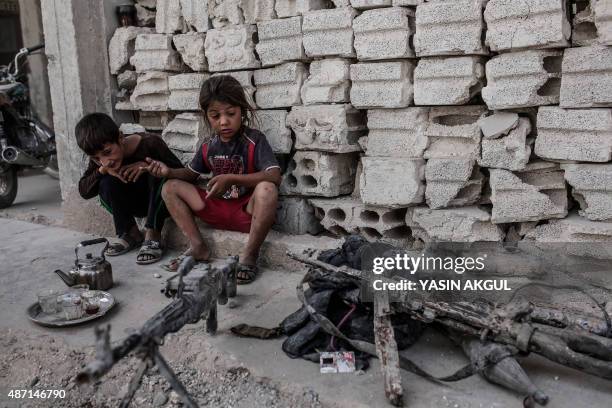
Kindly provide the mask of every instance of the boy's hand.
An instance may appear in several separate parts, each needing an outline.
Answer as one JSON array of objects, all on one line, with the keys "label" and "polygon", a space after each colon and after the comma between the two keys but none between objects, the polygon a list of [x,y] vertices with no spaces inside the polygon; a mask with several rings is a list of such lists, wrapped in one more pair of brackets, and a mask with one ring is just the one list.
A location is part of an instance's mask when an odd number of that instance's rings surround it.
[{"label": "boy's hand", "polygon": [[123,183],[127,183],[126,179],[118,172],[116,170],[108,168],[105,169],[106,173],[104,174],[107,174],[117,178],[123,182]]},{"label": "boy's hand", "polygon": [[129,182],[136,182],[137,180],[145,170],[142,169],[147,166],[147,163],[141,161],[128,165],[124,166],[120,169],[119,173]]},{"label": "boy's hand", "polygon": [[147,167],[140,167],[144,171],[148,171],[152,175],[160,178],[169,176],[170,170],[167,165],[162,162],[147,157],[146,160]]},{"label": "boy's hand", "polygon": [[209,180],[206,187],[208,194],[214,197],[219,197],[223,195],[234,183],[232,179],[233,175],[229,174],[223,174],[215,176]]}]

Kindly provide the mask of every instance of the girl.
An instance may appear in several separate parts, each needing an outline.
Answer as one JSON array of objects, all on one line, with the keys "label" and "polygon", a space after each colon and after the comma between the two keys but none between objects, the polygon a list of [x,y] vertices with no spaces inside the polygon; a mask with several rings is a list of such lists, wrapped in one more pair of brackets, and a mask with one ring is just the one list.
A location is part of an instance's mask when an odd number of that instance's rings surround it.
[{"label": "girl", "polygon": [[[195,222],[194,215],[215,228],[249,233],[248,241],[241,254],[237,274],[239,284],[250,283],[258,274],[256,263],[260,248],[274,222],[277,206],[278,186],[281,181],[281,171],[270,146],[262,133],[250,127],[254,112],[239,82],[231,76],[224,75],[211,77],[202,86],[199,102],[207,123],[213,135],[211,139],[202,143],[189,166],[183,169],[171,169],[160,161],[148,159],[147,171],[154,175],[170,179],[163,185],[162,196],[172,217],[191,243],[187,252],[169,263],[167,269],[175,271],[183,257],[189,255],[200,261],[209,261],[210,252]],[[193,184],[200,175],[213,172],[205,190]]]}]

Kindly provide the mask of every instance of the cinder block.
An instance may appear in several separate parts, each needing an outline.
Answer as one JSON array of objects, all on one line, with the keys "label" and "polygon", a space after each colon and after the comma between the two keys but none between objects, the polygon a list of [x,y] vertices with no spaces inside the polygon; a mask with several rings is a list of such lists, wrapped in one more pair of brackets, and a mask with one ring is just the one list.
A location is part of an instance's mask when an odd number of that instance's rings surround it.
[{"label": "cinder block", "polygon": [[419,5],[416,10],[416,33],[414,39],[414,46],[417,56],[434,56],[473,54],[480,55],[488,55],[488,50],[483,43],[483,32],[485,28],[483,17],[483,10],[487,0],[453,0],[431,2]]},{"label": "cinder block", "polygon": [[351,6],[356,9],[367,9],[383,7],[387,7],[392,5],[392,0],[350,0]]},{"label": "cinder block", "polygon": [[417,108],[393,109],[384,109],[368,110],[368,119],[367,123],[369,131],[367,139],[367,156],[390,157],[421,158],[428,145],[428,139],[424,132],[428,122],[429,108]]},{"label": "cinder block", "polygon": [[579,202],[581,210],[580,215],[591,220],[598,221],[612,221],[612,164],[565,164],[560,166],[564,171],[565,180],[572,186],[572,196]]},{"label": "cinder block", "polygon": [[490,109],[503,109],[558,104],[561,84],[561,71],[562,51],[525,51],[523,52],[509,53],[498,55],[486,63],[486,70],[487,86],[482,89],[482,95],[483,99]]},{"label": "cinder block", "polygon": [[287,116],[288,112],[284,110],[259,110],[256,112],[257,122],[256,120],[257,127],[266,137],[274,153],[279,153],[286,154],[290,153],[293,145],[293,141],[291,135],[291,131],[287,124]]},{"label": "cinder block", "polygon": [[182,34],[173,36],[173,41],[176,48],[180,54],[184,63],[190,67],[194,71],[206,71],[208,67],[205,55],[205,45],[206,33],[189,33],[187,34]]},{"label": "cinder block", "polygon": [[168,100],[170,93],[168,85],[168,72],[151,71],[140,75],[137,80],[137,84],[131,96],[130,100],[135,108],[144,111],[165,111],[169,109],[168,104]]},{"label": "cinder block", "polygon": [[208,31],[205,42],[205,53],[208,60],[209,68],[210,72],[225,71],[230,71],[259,68],[261,64],[256,58],[253,37],[256,32],[256,26],[252,25],[243,25],[230,28],[220,29],[213,29]]},{"label": "cinder block", "polygon": [[350,74],[352,85],[350,94],[351,98],[351,103],[357,108],[402,108],[411,105],[413,101],[413,80],[414,64],[412,61],[400,61],[352,64],[350,68]]},{"label": "cinder block", "polygon": [[472,98],[480,92],[484,84],[484,67],[483,60],[479,57],[468,56],[452,58],[429,58],[420,60],[414,72],[414,101],[416,105],[459,105],[468,103]]},{"label": "cinder block", "polygon": [[539,161],[527,165],[525,170],[515,173],[501,169],[490,169],[491,201],[493,205],[492,218],[493,223],[502,223],[532,221],[555,218],[563,218],[567,215],[568,205],[566,186],[562,171],[558,164]]},{"label": "cinder block", "polygon": [[541,107],[537,118],[538,135],[535,142],[535,153],[540,157],[548,160],[571,161],[604,162],[612,160],[612,109],[584,109],[576,110],[553,107]]},{"label": "cinder block", "polygon": [[199,74],[190,73],[186,74],[180,74],[169,77],[168,84],[170,92],[168,103],[168,105],[171,110],[183,111],[200,111],[199,98],[202,85],[206,79],[207,79],[211,76],[207,74]]},{"label": "cinder block", "polygon": [[572,36],[571,40],[573,46],[585,46],[597,43],[598,37],[597,28],[595,24],[595,16],[590,4],[590,0],[579,1],[574,5],[576,14],[573,16],[572,27]]},{"label": "cinder block", "polygon": [[290,197],[280,196],[278,202],[278,206],[276,214],[276,221],[272,228],[277,231],[289,234],[296,235],[308,234],[315,235],[322,231],[323,229],[319,221],[315,216],[313,207],[309,203],[307,199],[299,197]]},{"label": "cinder block", "polygon": [[327,8],[327,0],[276,0],[275,7],[276,15],[280,18],[302,15],[310,11],[323,9]]},{"label": "cinder block", "polygon": [[295,106],[301,104],[301,98],[300,94],[302,85],[308,75],[308,70],[303,63],[295,62],[282,64],[276,67],[255,71],[254,78],[257,91],[255,98],[258,106],[265,109],[272,108]]},{"label": "cinder block", "polygon": [[120,89],[133,90],[137,84],[138,75],[135,71],[127,70],[117,75],[117,84]]},{"label": "cinder block", "polygon": [[216,29],[238,25],[242,25],[245,23],[244,16],[240,7],[242,0],[208,0],[208,14],[214,28]]},{"label": "cinder block", "polygon": [[147,131],[146,130],[142,125],[134,123],[122,123],[119,128],[119,131],[124,135],[128,135],[141,133],[145,133]]},{"label": "cinder block", "polygon": [[475,203],[480,199],[483,181],[483,177],[475,164],[475,160],[471,159],[455,158],[433,158],[428,160],[425,169],[426,189],[425,196],[428,206],[433,209],[455,206],[470,205]]},{"label": "cinder block", "polygon": [[478,124],[483,134],[483,137],[487,139],[495,139],[508,134],[513,129],[515,129],[519,122],[519,117],[518,113],[512,112],[497,112],[492,115],[486,117],[478,121]]},{"label": "cinder block", "polygon": [[325,57],[329,56],[352,57],[356,55],[353,46],[354,35],[352,26],[353,20],[357,13],[352,7],[314,11],[304,13],[302,28],[303,36],[303,43],[306,54],[310,57]]},{"label": "cinder block", "polygon": [[429,146],[423,156],[428,159],[439,158],[459,158],[476,160],[480,155],[480,150],[481,132],[478,123],[479,119],[483,118],[487,111],[486,107],[482,106],[464,106],[460,107],[439,107],[431,108],[425,134],[429,140]]},{"label": "cinder block", "polygon": [[181,32],[185,30],[185,25],[181,9],[180,0],[157,0],[156,7],[156,22],[155,24],[156,32],[162,34],[172,34],[177,32]]},{"label": "cinder block", "polygon": [[136,71],[140,73],[147,71],[180,71],[182,67],[180,56],[172,47],[172,36],[164,34],[140,34],[136,37],[135,48],[135,53],[130,59],[130,63],[134,66]]},{"label": "cinder block", "polygon": [[367,134],[366,119],[366,114],[355,109],[349,104],[341,104],[337,105],[294,106],[287,118],[287,123],[292,129],[296,136],[295,149],[300,150],[314,150],[341,153],[360,151],[361,149],[357,141],[361,137]]},{"label": "cinder block", "polygon": [[259,22],[272,20],[276,18],[276,13],[274,8],[275,4],[275,0],[241,0],[241,6],[246,24],[255,24]]},{"label": "cinder block", "polygon": [[160,132],[167,127],[168,123],[174,118],[174,113],[165,111],[160,112],[148,111],[140,111],[139,114],[139,124],[143,126],[148,131]]},{"label": "cinder block", "polygon": [[483,167],[487,167],[500,168],[514,171],[523,170],[526,166],[529,160],[531,153],[531,148],[527,140],[527,136],[531,133],[531,126],[529,118],[520,118],[518,125],[505,136],[495,139],[483,139],[481,148],[482,154],[478,164]]},{"label": "cinder block", "polygon": [[201,141],[210,139],[211,135],[206,124],[202,113],[183,113],[176,116],[165,128],[162,133],[162,137],[170,149],[177,151],[195,153],[195,152]]},{"label": "cinder block", "polygon": [[414,236],[426,242],[487,242],[491,241],[496,242],[503,241],[505,235],[502,229],[498,226],[490,222],[491,216],[488,212],[476,206],[434,210],[423,207],[416,207],[407,213],[410,218],[407,222],[408,225],[415,224],[420,228],[413,229]]},{"label": "cinder block", "polygon": [[240,83],[248,98],[251,102],[254,107],[256,105],[254,95],[256,90],[253,77],[254,77],[253,71],[235,71],[229,72],[216,73],[211,76],[228,75],[236,79]]},{"label": "cinder block", "polygon": [[598,37],[599,42],[606,45],[612,45],[612,3],[608,0],[591,0],[591,6],[595,16],[595,25],[597,29]]},{"label": "cinder block", "polygon": [[121,27],[117,28],[109,43],[109,64],[111,74],[115,75],[119,73],[123,67],[129,64],[130,58],[135,54],[135,44],[137,36],[141,34],[152,33],[153,29],[142,27],[136,27],[130,26],[128,27]]},{"label": "cinder block", "polygon": [[342,59],[324,59],[315,61],[310,64],[310,73],[301,90],[301,96],[303,104],[307,105],[321,103],[341,103],[350,101],[350,90],[351,86],[350,79],[350,61]]},{"label": "cinder block", "polygon": [[600,107],[612,107],[612,47],[600,46],[591,46],[566,49],[563,57],[560,98],[560,106],[571,108]]},{"label": "cinder block", "polygon": [[257,24],[259,40],[256,49],[263,66],[271,66],[280,64],[284,62],[304,60],[307,60],[302,41],[302,16],[261,22]]},{"label": "cinder block", "polygon": [[362,157],[363,172],[360,178],[360,192],[362,200],[365,204],[392,207],[408,206],[422,202],[425,190],[423,182],[424,178],[425,163],[423,159],[419,159],[367,157]]},{"label": "cinder block", "polygon": [[411,38],[414,34],[414,12],[410,9],[398,7],[392,7],[365,11],[353,20],[354,46],[358,60],[375,60],[414,57],[414,52],[411,46]]},{"label": "cinder block", "polygon": [[571,34],[571,27],[566,14],[566,0],[513,1],[505,0],[489,0],[484,15],[487,24],[486,43],[493,51],[501,51],[513,49],[536,48],[559,48],[569,46],[569,41]]},{"label": "cinder block", "polygon": [[137,21],[137,27],[150,27],[155,28],[156,13],[156,9],[151,9],[144,7],[139,4],[135,4]]},{"label": "cinder block", "polygon": [[133,105],[133,104],[130,99],[131,95],[128,95],[124,98],[118,98],[116,103],[115,104],[115,110],[122,111],[133,111],[138,109]]},{"label": "cinder block", "polygon": [[395,6],[415,6],[423,4],[426,0],[392,0],[392,5]]},{"label": "cinder block", "polygon": [[291,161],[281,187],[281,192],[286,195],[291,194],[332,197],[351,193],[353,189],[358,157],[355,153],[339,154],[332,154],[324,152],[306,151],[297,151]]},{"label": "cinder block", "polygon": [[184,20],[187,26],[193,30],[199,32],[205,32],[211,28],[210,25],[207,0],[180,0],[180,3]]},{"label": "cinder block", "polygon": [[331,0],[331,1],[335,7],[336,8],[346,7],[350,7],[350,0]]}]

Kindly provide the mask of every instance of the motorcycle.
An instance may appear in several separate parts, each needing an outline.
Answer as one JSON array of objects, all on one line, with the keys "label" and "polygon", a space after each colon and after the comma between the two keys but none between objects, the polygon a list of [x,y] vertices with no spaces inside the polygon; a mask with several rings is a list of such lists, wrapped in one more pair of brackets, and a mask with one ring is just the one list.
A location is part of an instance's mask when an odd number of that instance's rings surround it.
[{"label": "motorcycle", "polygon": [[14,202],[18,190],[17,173],[22,168],[43,168],[45,173],[58,180],[59,176],[54,132],[37,118],[32,112],[28,86],[24,84],[24,73],[19,70],[22,59],[45,47],[43,43],[34,47],[20,49],[10,64],[5,66],[0,66],[0,209],[8,207]]}]

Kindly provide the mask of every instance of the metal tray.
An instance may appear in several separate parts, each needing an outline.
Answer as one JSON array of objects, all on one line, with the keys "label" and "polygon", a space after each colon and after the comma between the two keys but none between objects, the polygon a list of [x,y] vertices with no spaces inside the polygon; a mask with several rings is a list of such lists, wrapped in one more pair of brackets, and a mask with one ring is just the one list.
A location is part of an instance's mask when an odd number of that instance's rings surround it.
[{"label": "metal tray", "polygon": [[101,295],[100,310],[95,314],[85,314],[82,318],[71,320],[67,320],[63,317],[63,313],[58,313],[50,315],[42,313],[39,303],[37,302],[29,306],[27,310],[27,314],[30,320],[43,326],[50,327],[63,327],[75,325],[99,318],[105,315],[116,303],[114,298],[110,293],[103,291],[98,291]]}]

